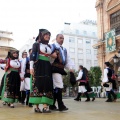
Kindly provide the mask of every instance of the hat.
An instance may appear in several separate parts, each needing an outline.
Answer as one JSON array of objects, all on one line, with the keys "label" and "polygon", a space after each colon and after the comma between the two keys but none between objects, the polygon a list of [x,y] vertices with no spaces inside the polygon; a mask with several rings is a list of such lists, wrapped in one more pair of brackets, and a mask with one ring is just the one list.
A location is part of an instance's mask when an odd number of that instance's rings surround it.
[{"label": "hat", "polygon": [[108,66],[112,65],[108,62],[103,63],[107,66]]}]

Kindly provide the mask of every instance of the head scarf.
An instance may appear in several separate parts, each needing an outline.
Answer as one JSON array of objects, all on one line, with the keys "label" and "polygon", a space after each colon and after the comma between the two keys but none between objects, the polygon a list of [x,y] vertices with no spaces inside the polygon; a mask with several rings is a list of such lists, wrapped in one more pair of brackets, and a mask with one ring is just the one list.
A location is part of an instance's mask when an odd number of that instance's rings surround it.
[{"label": "head scarf", "polygon": [[48,44],[49,41],[44,40],[44,35],[48,33],[49,33],[51,37],[51,33],[46,29],[39,29],[39,34],[36,38],[36,42],[37,40],[41,40],[39,41],[44,44]]},{"label": "head scarf", "polygon": [[[10,58],[14,60],[14,59],[18,59],[19,56],[19,51],[17,50],[11,50],[9,51],[8,52],[8,53],[7,57]],[[13,56],[13,54],[14,52],[18,53],[18,56],[16,57]]]}]

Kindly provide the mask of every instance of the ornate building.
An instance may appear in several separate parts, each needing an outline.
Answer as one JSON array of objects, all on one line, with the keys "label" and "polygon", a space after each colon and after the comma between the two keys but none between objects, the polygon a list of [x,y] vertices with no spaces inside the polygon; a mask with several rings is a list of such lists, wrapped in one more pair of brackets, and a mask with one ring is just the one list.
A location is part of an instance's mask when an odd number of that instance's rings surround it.
[{"label": "ornate building", "polygon": [[[0,59],[5,59],[9,50],[16,49],[10,46],[12,46],[13,39],[12,38],[12,34],[13,36],[12,32],[4,31],[0,31]],[[0,70],[0,78],[1,78],[4,72],[3,70]]]},{"label": "ornate building", "polygon": [[97,56],[99,63],[100,66],[103,70],[104,66],[104,62],[107,61],[112,62],[110,63],[114,65],[115,72],[117,72],[119,67],[120,67],[120,59],[119,57],[119,61],[115,64],[113,60],[113,56],[114,58],[115,54],[118,55],[118,51],[120,50],[120,0],[96,0],[96,7],[95,5],[97,12],[97,17],[98,33],[98,43],[93,46],[94,48],[98,49],[98,52]]}]

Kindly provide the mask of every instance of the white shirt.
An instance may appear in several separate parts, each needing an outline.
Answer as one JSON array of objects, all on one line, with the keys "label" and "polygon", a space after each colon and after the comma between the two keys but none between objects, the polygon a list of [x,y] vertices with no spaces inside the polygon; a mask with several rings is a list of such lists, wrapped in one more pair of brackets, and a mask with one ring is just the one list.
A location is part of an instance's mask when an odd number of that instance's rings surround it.
[{"label": "white shirt", "polygon": [[24,78],[26,66],[26,58],[22,58],[21,61],[21,70],[20,77],[23,78]]},{"label": "white shirt", "polygon": [[104,70],[103,76],[104,74],[102,82],[108,82],[108,74],[107,76],[108,72],[108,68],[107,70],[108,67],[107,66]]},{"label": "white shirt", "polygon": [[80,80],[81,79],[83,75],[83,71],[81,70],[80,70],[78,76],[77,78],[76,76],[76,80]]}]

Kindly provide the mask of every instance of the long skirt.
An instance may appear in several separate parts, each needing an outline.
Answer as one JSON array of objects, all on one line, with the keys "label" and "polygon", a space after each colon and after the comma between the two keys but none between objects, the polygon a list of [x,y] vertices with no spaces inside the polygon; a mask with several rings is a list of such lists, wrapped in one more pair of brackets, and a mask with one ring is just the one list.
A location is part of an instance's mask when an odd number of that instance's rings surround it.
[{"label": "long skirt", "polygon": [[5,74],[4,74],[1,81],[0,90],[0,100],[1,98],[2,91],[4,84],[4,78]]},{"label": "long skirt", "polygon": [[31,78],[31,85],[30,96],[29,103],[36,104],[44,104],[53,105],[53,82],[52,78],[51,65],[49,61],[39,59],[34,65],[34,76],[35,77]]},{"label": "long skirt", "polygon": [[8,74],[6,71],[4,78],[4,86],[3,87],[1,96],[3,101],[10,103],[18,102],[18,98],[20,89],[20,76],[18,72],[19,71],[12,71]]}]

